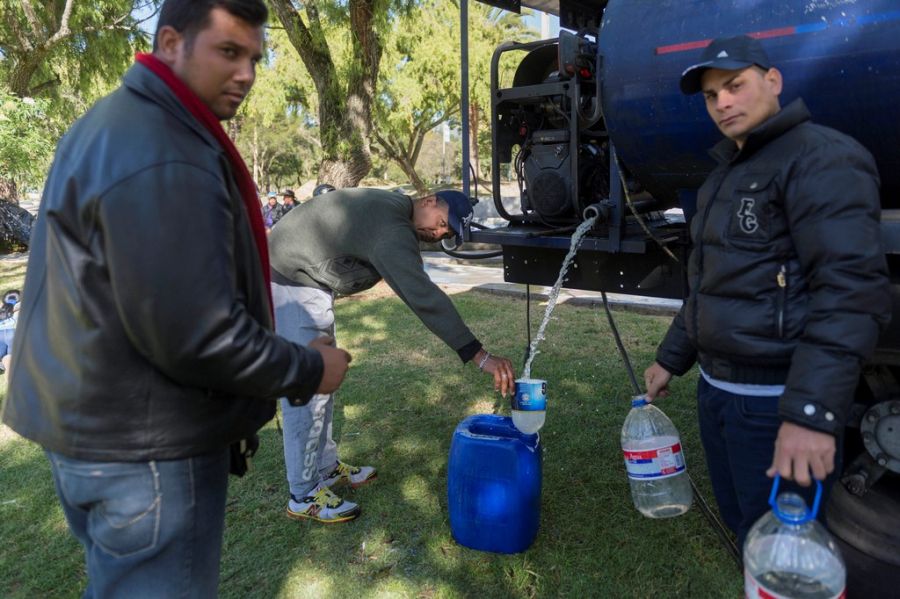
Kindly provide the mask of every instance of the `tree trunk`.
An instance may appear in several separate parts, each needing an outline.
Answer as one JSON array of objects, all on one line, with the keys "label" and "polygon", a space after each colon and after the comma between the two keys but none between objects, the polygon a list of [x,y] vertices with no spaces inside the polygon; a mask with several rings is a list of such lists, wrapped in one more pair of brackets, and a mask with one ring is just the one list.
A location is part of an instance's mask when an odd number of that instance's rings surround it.
[{"label": "tree trunk", "polygon": [[371,163],[364,165],[358,164],[353,161],[347,160],[324,158],[320,164],[317,174],[317,179],[319,183],[329,183],[337,188],[350,187],[355,187],[371,167]]},{"label": "tree trunk", "polygon": [[398,164],[403,172],[408,177],[409,181],[420,195],[424,195],[428,191],[428,187],[418,174],[414,165],[408,160],[398,160]]},{"label": "tree trunk", "polygon": [[252,158],[253,180],[259,185],[261,174],[259,155],[258,130],[257,127],[254,127],[252,150]]},{"label": "tree trunk", "polygon": [[13,59],[15,65],[10,73],[8,81],[8,88],[11,93],[21,98],[29,97],[34,94],[31,81],[34,75],[41,63],[46,57],[48,51],[42,48],[23,55],[21,53]]},{"label": "tree trunk", "polygon": [[0,202],[0,253],[7,253],[11,251],[21,251],[28,248],[33,220],[32,215],[25,209],[11,203]]},{"label": "tree trunk", "polygon": [[352,36],[351,61],[346,89],[342,89],[320,20],[316,0],[311,0],[304,3],[308,23],[304,22],[290,0],[269,0],[285,29],[289,39],[300,56],[316,87],[319,103],[319,125],[323,157],[318,172],[318,180],[339,187],[355,187],[371,168],[371,114],[382,48],[380,39],[374,29],[376,0],[349,0],[348,6]]},{"label": "tree trunk", "polygon": [[14,180],[0,177],[0,201],[9,203],[18,206],[19,202],[18,191],[17,186]]},{"label": "tree trunk", "polygon": [[276,157],[275,152],[268,153],[264,152],[261,166],[265,183],[264,190],[271,190],[273,178],[271,174],[272,170],[272,164]]},{"label": "tree trunk", "polygon": [[398,142],[383,138],[376,132],[374,135],[375,140],[382,149],[383,154],[390,160],[399,166],[419,194],[424,195],[428,190],[427,186],[418,174],[415,166],[421,146],[421,142],[424,137],[424,133],[417,133],[413,140],[413,145],[412,149],[405,147]]}]

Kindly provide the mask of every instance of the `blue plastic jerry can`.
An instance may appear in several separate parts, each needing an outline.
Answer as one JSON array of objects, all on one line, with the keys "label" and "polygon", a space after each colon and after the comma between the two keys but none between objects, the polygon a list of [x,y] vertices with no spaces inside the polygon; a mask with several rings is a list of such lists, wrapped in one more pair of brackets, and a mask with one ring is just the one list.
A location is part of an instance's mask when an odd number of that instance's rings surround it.
[{"label": "blue plastic jerry can", "polygon": [[492,415],[476,415],[465,418],[457,427],[452,438],[448,469],[448,501],[451,531],[456,542],[469,548],[499,553],[516,553],[526,550],[535,539],[539,525],[542,470],[542,456],[539,435],[521,433],[513,424],[511,418]]}]

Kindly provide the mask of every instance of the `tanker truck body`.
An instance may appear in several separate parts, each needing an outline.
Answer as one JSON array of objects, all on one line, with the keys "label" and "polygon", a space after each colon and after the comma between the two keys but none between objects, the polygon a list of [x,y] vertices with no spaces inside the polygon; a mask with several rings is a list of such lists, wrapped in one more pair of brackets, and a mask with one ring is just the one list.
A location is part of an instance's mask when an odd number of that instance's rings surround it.
[{"label": "tanker truck body", "polygon": [[[682,96],[678,82],[683,69],[698,61],[703,48],[715,37],[745,34],[762,39],[771,60],[784,74],[782,105],[802,96],[815,121],[854,136],[874,154],[881,176],[882,234],[891,275],[894,310],[891,328],[882,336],[874,360],[864,368],[845,438],[844,474],[829,503],[828,520],[848,563],[850,596],[869,597],[900,596],[900,284],[900,2],[894,0],[537,0],[522,4],[559,15],[563,30],[558,39],[502,44],[495,53],[491,73],[492,176],[494,205],[507,224],[492,228],[473,227],[465,235],[466,240],[502,245],[506,281],[549,286],[555,279],[575,227],[589,215],[598,217],[567,279],[566,287],[672,298],[685,297],[685,262],[690,249],[687,225],[695,209],[696,191],[714,165],[706,151],[721,139],[699,96]],[[519,184],[520,200],[512,211],[500,199],[500,174],[507,171]],[[500,84],[500,62],[519,60],[511,84]],[[508,9],[509,0],[485,1]]]}]

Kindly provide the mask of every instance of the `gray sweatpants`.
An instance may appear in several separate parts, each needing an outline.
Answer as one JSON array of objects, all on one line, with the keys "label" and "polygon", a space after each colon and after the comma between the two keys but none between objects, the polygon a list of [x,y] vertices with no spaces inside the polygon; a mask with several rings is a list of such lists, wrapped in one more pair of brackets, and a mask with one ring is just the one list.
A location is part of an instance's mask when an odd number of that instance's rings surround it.
[{"label": "gray sweatpants", "polygon": [[[332,437],[333,394],[317,394],[304,406],[291,406],[286,399],[282,398],[284,456],[290,493],[298,499],[305,498],[324,476],[331,472],[337,464],[337,447]],[[335,330],[333,293],[307,287],[286,286],[272,283],[276,332],[283,337],[298,344],[307,345],[314,339],[323,335],[334,336]]]}]

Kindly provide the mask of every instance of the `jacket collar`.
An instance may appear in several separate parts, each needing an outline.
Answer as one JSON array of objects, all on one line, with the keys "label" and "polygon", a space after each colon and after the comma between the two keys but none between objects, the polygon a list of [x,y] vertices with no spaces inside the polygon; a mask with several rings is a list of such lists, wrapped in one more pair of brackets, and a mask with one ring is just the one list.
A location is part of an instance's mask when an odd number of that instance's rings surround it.
[{"label": "jacket collar", "polygon": [[136,63],[131,66],[123,77],[123,85],[133,92],[145,97],[170,113],[199,136],[208,145],[220,151],[220,146],[213,135],[197,120],[179,100],[172,90],[158,77],[143,65]]},{"label": "jacket collar", "polygon": [[735,142],[727,138],[722,140],[711,149],[709,153],[719,164],[738,162],[750,156],[770,142],[796,126],[809,120],[811,116],[803,100],[799,98],[789,104],[749,133],[743,147],[739,150]]}]

